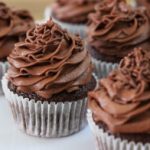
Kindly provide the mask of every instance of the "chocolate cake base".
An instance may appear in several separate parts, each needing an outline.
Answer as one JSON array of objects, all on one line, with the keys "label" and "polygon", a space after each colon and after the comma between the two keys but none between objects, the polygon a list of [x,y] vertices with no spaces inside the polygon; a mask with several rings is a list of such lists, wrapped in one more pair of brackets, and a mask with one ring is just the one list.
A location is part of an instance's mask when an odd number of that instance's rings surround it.
[{"label": "chocolate cake base", "polygon": [[1,62],[5,63],[7,60],[7,58],[1,58],[0,61]]},{"label": "chocolate cake base", "polygon": [[[119,48],[118,51],[116,47],[116,52],[115,54],[111,54],[111,49],[115,49],[113,48],[115,47],[111,48],[111,47],[104,51],[108,51],[107,54],[102,53],[101,50],[96,49],[94,46],[87,45],[87,48],[90,53],[92,56],[93,57],[98,60],[99,60],[109,63],[119,63],[121,60],[122,59],[134,50],[134,48],[138,47],[142,47],[143,49],[147,49],[148,46],[150,46],[149,39],[145,41],[142,43],[137,44],[139,45],[129,47],[125,47],[120,50]],[[110,53],[109,51],[110,48]]]},{"label": "chocolate cake base", "polygon": [[130,141],[128,142],[134,141],[136,143],[140,142],[144,144],[149,143],[150,143],[150,134],[146,133],[148,134],[141,133],[137,134],[111,134],[107,128],[107,126],[103,123],[99,123],[98,125],[99,127],[104,129],[104,131],[109,133],[109,135],[112,135],[116,137],[117,138],[121,138],[119,139]]},{"label": "chocolate cake base", "polygon": [[51,98],[47,99],[44,98],[39,96],[35,93],[28,93],[20,92],[16,91],[16,86],[14,86],[10,81],[8,84],[9,89],[14,93],[20,96],[23,96],[25,98],[34,99],[36,101],[41,101],[56,102],[56,103],[59,102],[67,102],[65,101],[69,102],[80,100],[86,97],[87,96],[87,92],[93,90],[95,88],[96,84],[96,80],[93,76],[91,80],[87,85],[82,86],[81,85],[79,90],[68,93],[67,91],[64,91],[58,94],[52,96]]},{"label": "chocolate cake base", "polygon": [[88,46],[88,50],[92,56],[93,57],[98,60],[104,61],[110,63],[119,63],[121,59],[121,57],[117,57],[116,55],[112,56],[113,55],[105,55],[101,53],[92,47]]}]

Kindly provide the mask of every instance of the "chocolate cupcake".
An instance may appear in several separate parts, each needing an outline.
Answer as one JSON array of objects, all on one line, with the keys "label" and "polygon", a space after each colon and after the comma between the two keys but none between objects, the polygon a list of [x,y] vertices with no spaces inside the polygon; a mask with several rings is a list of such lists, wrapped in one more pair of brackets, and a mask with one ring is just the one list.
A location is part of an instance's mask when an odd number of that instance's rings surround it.
[{"label": "chocolate cupcake", "polygon": [[118,68],[110,73],[108,77],[101,79],[99,83],[101,87],[95,91],[89,93],[89,103],[88,120],[91,127],[96,137],[97,141],[97,146],[98,150],[100,150],[102,146],[104,150],[113,150],[111,149],[120,150],[150,150],[150,51],[139,48],[137,48],[127,56],[121,61]]},{"label": "chocolate cupcake", "polygon": [[3,90],[12,110],[16,122],[20,129],[31,135],[43,137],[58,137],[67,136],[81,130],[86,124],[87,92],[94,89],[96,85],[96,81],[92,73],[92,67],[91,58],[88,52],[84,47],[82,40],[77,36],[67,33],[67,31],[62,29],[50,19],[46,24],[38,25],[27,32],[25,41],[16,44],[14,49],[8,58],[8,60],[11,66],[2,81],[3,86]]},{"label": "chocolate cupcake", "polygon": [[149,48],[150,46],[150,41],[149,43],[150,35],[150,19],[149,19],[147,11],[143,7],[135,8],[131,7],[123,0],[112,0],[111,2],[108,0],[107,1],[100,3],[96,8],[96,13],[90,14],[89,19],[89,25],[87,29],[88,34],[87,43],[88,48],[90,52],[93,57],[93,62],[95,65],[95,70],[96,74],[100,77],[106,76],[109,72],[115,68],[120,60],[135,48],[139,46],[145,48]]},{"label": "chocolate cupcake", "polygon": [[0,2],[0,80],[6,71],[8,67],[7,59],[6,59],[7,57],[11,52],[14,47],[14,44],[17,42],[22,41],[25,37],[25,32],[31,27],[33,27],[34,23],[32,16],[30,15],[28,11],[24,10],[12,10],[4,4],[5,3]]},{"label": "chocolate cupcake", "polygon": [[[68,0],[57,0],[52,7],[51,14],[52,18],[53,16],[54,21],[61,25],[64,28],[73,33],[78,34],[82,37],[85,37],[85,30],[86,24],[88,20],[88,17],[89,13],[96,11],[94,10],[95,4],[100,0]],[[50,15],[48,11],[48,19]]]}]

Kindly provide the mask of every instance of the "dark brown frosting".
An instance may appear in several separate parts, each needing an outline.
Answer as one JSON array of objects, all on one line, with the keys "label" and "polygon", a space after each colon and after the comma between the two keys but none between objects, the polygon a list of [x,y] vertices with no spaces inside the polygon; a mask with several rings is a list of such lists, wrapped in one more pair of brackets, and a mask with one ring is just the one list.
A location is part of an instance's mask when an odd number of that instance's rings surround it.
[{"label": "dark brown frosting", "polygon": [[96,13],[90,14],[89,19],[89,24],[87,32],[88,32],[88,41],[89,45],[95,49],[99,54],[109,57],[116,57],[119,61],[130,52],[132,51],[134,47],[142,47],[145,49],[149,48],[150,44],[149,40],[150,38],[150,22],[147,11],[144,7],[133,8],[127,5],[124,0],[108,0],[103,3],[102,1],[96,8]]},{"label": "dark brown frosting", "polygon": [[55,17],[59,20],[64,22],[73,23],[81,24],[82,23],[86,23],[88,19],[88,14],[92,12],[94,12],[94,8],[96,3],[97,3],[98,0],[57,0],[53,6],[52,12],[53,12],[54,17]]},{"label": "dark brown frosting", "polygon": [[21,42],[16,44],[14,49],[8,58],[8,60],[11,65],[10,69],[8,71],[8,76],[11,83],[16,86],[18,91],[21,91],[27,93],[35,93],[40,96],[47,99],[52,97],[52,95],[57,94],[64,91],[71,92],[78,90],[80,86],[85,85],[91,80],[92,74],[92,69],[91,58],[89,54],[85,48],[83,43],[81,39],[77,36],[67,33],[67,31],[63,30],[56,24],[50,19],[46,24],[38,25],[34,28],[28,31],[26,37],[25,42]]},{"label": "dark brown frosting", "polygon": [[137,6],[142,6],[146,7],[149,13],[149,17],[150,15],[150,0],[137,0]]},{"label": "dark brown frosting", "polygon": [[93,92],[89,93],[89,107],[93,113],[93,117],[96,123],[103,123],[107,126],[108,130],[112,133],[124,133],[128,134],[133,133],[150,133],[150,52],[139,48],[136,49],[130,54],[121,61],[119,66],[117,70],[112,71],[107,78],[101,79],[99,83],[100,84],[100,88]]},{"label": "dark brown frosting", "polygon": [[23,40],[25,36],[25,32],[31,27],[33,27],[34,23],[33,19],[29,13],[28,11],[24,10],[12,10],[4,4],[5,3],[0,2],[0,59],[5,59],[10,53],[14,47],[14,44],[19,41],[21,41]]}]

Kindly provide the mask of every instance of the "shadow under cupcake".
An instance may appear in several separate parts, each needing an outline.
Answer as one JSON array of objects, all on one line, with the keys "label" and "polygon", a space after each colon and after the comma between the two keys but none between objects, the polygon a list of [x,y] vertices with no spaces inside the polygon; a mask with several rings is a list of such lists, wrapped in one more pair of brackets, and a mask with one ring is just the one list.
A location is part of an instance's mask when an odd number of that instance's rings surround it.
[{"label": "shadow under cupcake", "polygon": [[84,128],[86,124],[87,96],[88,91],[93,90],[96,85],[96,81],[92,73],[92,67],[91,58],[82,41],[79,37],[68,33],[67,31],[62,29],[50,19],[46,24],[38,25],[27,32],[25,41],[16,44],[14,49],[8,58],[10,64],[10,68],[3,78],[2,83],[5,96],[9,103],[16,123],[20,129],[28,134],[41,137],[58,137],[67,136],[77,132]]}]

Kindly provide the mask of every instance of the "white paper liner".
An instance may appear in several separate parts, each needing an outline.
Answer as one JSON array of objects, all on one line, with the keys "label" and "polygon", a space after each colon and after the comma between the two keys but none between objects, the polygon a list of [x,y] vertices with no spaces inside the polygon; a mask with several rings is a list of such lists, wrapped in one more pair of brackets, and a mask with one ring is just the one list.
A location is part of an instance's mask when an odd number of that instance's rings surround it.
[{"label": "white paper liner", "polygon": [[85,33],[86,27],[86,25],[78,24],[74,24],[62,22],[58,20],[54,17],[52,16],[52,12],[50,7],[47,7],[45,10],[44,14],[45,16],[45,20],[49,20],[51,16],[53,20],[53,21],[60,25],[63,29],[65,29],[74,34],[76,34],[80,35],[81,39],[82,38],[86,37],[86,31]]},{"label": "white paper liner", "polygon": [[150,143],[145,144],[132,142],[128,142],[127,140],[121,140],[120,138],[116,138],[112,135],[110,135],[101,128],[98,127],[95,123],[92,116],[92,112],[89,110],[88,109],[87,117],[89,125],[92,131],[96,141],[96,150],[150,150]]},{"label": "white paper liner", "polygon": [[109,63],[99,60],[94,59],[96,58],[92,58],[92,60],[94,67],[94,71],[98,78],[102,78],[107,76],[109,73],[110,72],[116,68],[117,68],[118,64],[116,63]]},{"label": "white paper liner", "polygon": [[42,103],[41,101],[35,102],[35,100],[29,100],[28,98],[24,98],[15,94],[9,90],[8,85],[7,75],[5,75],[2,80],[2,85],[5,96],[9,103],[13,114],[14,119],[20,130],[21,130],[30,135],[49,138],[50,137],[54,138],[59,137],[67,136],[77,132],[84,128],[87,122],[86,118],[87,98],[73,102],[57,102],[59,103],[51,102],[52,103],[44,102]]},{"label": "white paper liner", "polygon": [[[6,72],[9,66],[8,62],[0,62],[0,80],[2,80],[2,78]],[[2,94],[3,93],[2,88],[1,81],[0,83],[0,94]]]}]

